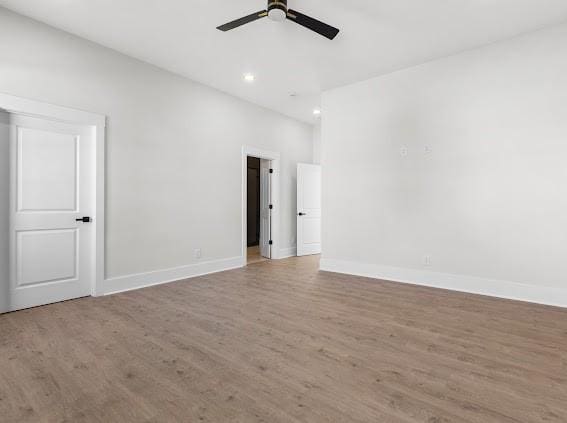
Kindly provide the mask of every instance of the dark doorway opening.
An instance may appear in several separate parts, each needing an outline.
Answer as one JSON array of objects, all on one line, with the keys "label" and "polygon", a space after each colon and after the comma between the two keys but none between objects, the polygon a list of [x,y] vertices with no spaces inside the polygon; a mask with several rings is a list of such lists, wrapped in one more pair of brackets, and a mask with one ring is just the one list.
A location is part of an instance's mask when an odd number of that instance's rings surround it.
[{"label": "dark doorway opening", "polygon": [[247,247],[259,246],[260,240],[261,206],[260,199],[260,158],[248,157],[247,160]]}]

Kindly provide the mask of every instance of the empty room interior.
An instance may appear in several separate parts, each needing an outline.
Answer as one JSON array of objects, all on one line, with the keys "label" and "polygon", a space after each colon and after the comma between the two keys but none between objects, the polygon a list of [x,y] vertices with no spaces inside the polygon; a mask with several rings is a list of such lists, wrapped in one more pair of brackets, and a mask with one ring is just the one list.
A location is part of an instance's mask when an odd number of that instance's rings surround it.
[{"label": "empty room interior", "polygon": [[129,422],[354,423],[567,423],[567,2],[563,0],[238,0],[118,0],[0,0],[0,423]]}]

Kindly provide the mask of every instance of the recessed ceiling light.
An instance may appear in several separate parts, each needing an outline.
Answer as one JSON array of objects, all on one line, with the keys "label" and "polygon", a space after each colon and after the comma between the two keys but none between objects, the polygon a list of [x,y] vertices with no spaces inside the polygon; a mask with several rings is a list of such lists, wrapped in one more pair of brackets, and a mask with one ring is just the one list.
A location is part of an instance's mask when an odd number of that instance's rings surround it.
[{"label": "recessed ceiling light", "polygon": [[317,116],[321,115],[321,110],[317,108],[313,110],[313,114],[316,116]]},{"label": "recessed ceiling light", "polygon": [[249,73],[245,73],[247,74],[244,74],[244,80],[247,82],[254,82],[255,78],[254,74]]}]

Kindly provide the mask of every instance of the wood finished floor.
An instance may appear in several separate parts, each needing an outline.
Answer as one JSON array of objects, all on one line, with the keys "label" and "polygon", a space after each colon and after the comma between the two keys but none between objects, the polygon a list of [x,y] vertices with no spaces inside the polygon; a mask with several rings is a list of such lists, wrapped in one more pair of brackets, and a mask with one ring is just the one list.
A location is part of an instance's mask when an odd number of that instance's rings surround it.
[{"label": "wood finished floor", "polygon": [[0,422],[234,422],[567,422],[567,310],[321,272],[317,272],[317,256],[259,263],[241,269],[107,297],[81,299],[0,316]]},{"label": "wood finished floor", "polygon": [[265,258],[261,255],[260,248],[259,246],[253,246],[247,248],[247,263],[248,265],[257,263],[262,262],[267,260],[269,259]]}]

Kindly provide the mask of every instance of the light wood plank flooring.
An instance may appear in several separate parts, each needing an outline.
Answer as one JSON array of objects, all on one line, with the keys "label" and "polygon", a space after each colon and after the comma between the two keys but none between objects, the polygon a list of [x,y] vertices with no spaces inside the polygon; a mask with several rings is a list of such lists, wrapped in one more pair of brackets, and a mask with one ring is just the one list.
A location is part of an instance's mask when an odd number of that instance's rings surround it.
[{"label": "light wood plank flooring", "polygon": [[317,272],[317,256],[259,263],[236,270],[107,297],[81,299],[0,316],[0,421],[5,422],[392,422],[567,422],[567,310],[321,272]]},{"label": "light wood plank flooring", "polygon": [[260,251],[260,247],[258,246],[247,247],[247,264],[252,264],[267,261],[268,259],[262,256]]}]

